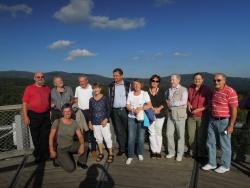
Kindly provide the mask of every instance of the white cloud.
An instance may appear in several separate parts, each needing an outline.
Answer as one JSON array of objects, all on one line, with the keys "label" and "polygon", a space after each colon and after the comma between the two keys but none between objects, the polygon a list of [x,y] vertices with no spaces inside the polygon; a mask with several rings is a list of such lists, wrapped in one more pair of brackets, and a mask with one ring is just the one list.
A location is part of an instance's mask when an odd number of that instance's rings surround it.
[{"label": "white cloud", "polygon": [[140,18],[130,19],[125,17],[115,18],[117,19],[112,19],[107,16],[100,16],[92,15],[92,10],[94,6],[93,0],[70,0],[70,3],[54,13],[54,17],[59,20],[65,23],[72,23],[70,24],[79,23],[89,23],[91,27],[99,28],[104,29],[116,29],[127,30],[134,29],[145,26],[145,22],[144,18]]},{"label": "white cloud", "polygon": [[76,50],[72,50],[69,54],[67,58],[65,58],[65,61],[69,61],[74,59],[78,57],[87,57],[96,56],[96,54],[89,51],[85,49],[74,49]]},{"label": "white cloud", "polygon": [[52,43],[52,44],[48,46],[48,48],[53,49],[57,49],[66,48],[72,45],[73,43],[74,45],[74,41],[64,40],[59,40]]},{"label": "white cloud", "polygon": [[190,53],[182,52],[174,52],[173,55],[179,57],[186,57],[192,55]]},{"label": "white cloud", "polygon": [[25,4],[19,4],[11,6],[6,5],[2,4],[0,4],[0,12],[10,12],[13,17],[15,17],[17,12],[22,12],[26,14],[30,14],[28,15],[32,14],[32,8],[29,6]]},{"label": "white cloud", "polygon": [[160,7],[166,5],[171,4],[175,2],[174,0],[155,0],[155,6]]},{"label": "white cloud", "polygon": [[59,20],[65,23],[80,23],[88,20],[91,13],[91,10],[94,4],[93,4],[92,0],[71,0],[69,4],[61,8],[61,9],[54,13],[54,17]]},{"label": "white cloud", "polygon": [[165,54],[162,52],[158,52],[153,55],[156,57],[163,56]]},{"label": "white cloud", "polygon": [[140,59],[142,58],[138,56],[134,56],[133,58],[132,56],[132,60],[136,60],[135,61]]},{"label": "white cloud", "polygon": [[111,29],[116,29],[127,30],[134,29],[145,26],[145,22],[144,18],[133,19],[123,18],[118,18],[113,20],[108,17],[104,16],[91,16],[90,19],[90,23],[92,27],[94,27],[104,29],[110,28]]}]

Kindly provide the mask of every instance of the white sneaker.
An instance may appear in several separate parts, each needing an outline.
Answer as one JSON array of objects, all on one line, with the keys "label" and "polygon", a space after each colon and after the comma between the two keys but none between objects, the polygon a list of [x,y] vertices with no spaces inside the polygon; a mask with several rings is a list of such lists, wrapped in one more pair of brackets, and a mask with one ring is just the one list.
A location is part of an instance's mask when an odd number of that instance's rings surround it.
[{"label": "white sneaker", "polygon": [[216,169],[216,166],[213,166],[209,164],[207,164],[201,168],[206,171]]},{"label": "white sneaker", "polygon": [[139,161],[143,161],[144,159],[143,155],[138,155]]},{"label": "white sneaker", "polygon": [[169,155],[166,155],[166,158],[170,159],[174,157],[176,155],[171,154],[167,154]]},{"label": "white sneaker", "polygon": [[133,159],[134,158],[128,158],[126,161],[126,165],[130,165]]},{"label": "white sneaker", "polygon": [[220,173],[224,173],[230,170],[230,168],[226,168],[222,166],[218,167],[215,171],[215,172]]},{"label": "white sneaker", "polygon": [[178,156],[177,154],[176,161],[180,162],[181,160],[182,162],[182,156]]}]

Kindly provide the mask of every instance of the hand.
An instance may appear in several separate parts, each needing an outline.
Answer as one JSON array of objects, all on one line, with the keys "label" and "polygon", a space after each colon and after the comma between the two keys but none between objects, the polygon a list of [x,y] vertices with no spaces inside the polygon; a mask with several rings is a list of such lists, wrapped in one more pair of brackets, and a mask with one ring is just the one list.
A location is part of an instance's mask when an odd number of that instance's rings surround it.
[{"label": "hand", "polygon": [[143,105],[142,110],[144,110],[144,111],[149,109],[148,105]]},{"label": "hand", "polygon": [[54,108],[55,106],[55,104],[53,103],[51,103],[51,108]]},{"label": "hand", "polygon": [[106,117],[101,123],[102,127],[105,127],[107,125],[108,119]]},{"label": "hand", "polygon": [[28,116],[24,116],[24,122],[25,126],[27,126],[28,127],[30,123],[30,118]]},{"label": "hand", "polygon": [[53,150],[51,151],[50,152],[50,157],[53,159],[55,159],[57,155],[57,153]]},{"label": "hand", "polygon": [[233,126],[229,125],[227,128],[227,132],[228,134],[232,134],[233,132]]},{"label": "hand", "polygon": [[154,114],[159,114],[160,113],[160,109],[158,108],[153,108]]},{"label": "hand", "polygon": [[92,130],[93,130],[93,126],[91,122],[89,122],[89,129]]},{"label": "hand", "polygon": [[188,111],[192,113],[192,106],[189,102],[188,105]]},{"label": "hand", "polygon": [[78,154],[81,155],[84,153],[84,146],[85,145],[81,144],[78,150]]},{"label": "hand", "polygon": [[170,100],[166,100],[168,108],[170,108],[172,105]]},{"label": "hand", "polygon": [[200,109],[196,109],[190,112],[193,114],[196,114],[201,111]]},{"label": "hand", "polygon": [[137,107],[134,111],[134,113],[138,114],[142,109],[142,107]]}]

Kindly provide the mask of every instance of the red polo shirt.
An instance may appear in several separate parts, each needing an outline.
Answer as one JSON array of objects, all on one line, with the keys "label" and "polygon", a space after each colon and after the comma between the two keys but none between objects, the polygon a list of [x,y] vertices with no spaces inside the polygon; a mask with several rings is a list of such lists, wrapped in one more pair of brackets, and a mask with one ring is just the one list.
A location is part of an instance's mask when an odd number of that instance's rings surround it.
[{"label": "red polo shirt", "polygon": [[50,108],[50,89],[48,86],[44,86],[40,87],[34,84],[27,86],[24,92],[24,94],[22,100],[24,102],[28,104],[28,109],[35,112],[40,113],[42,113],[48,111]]},{"label": "red polo shirt", "polygon": [[[211,98],[211,92],[210,88],[204,85],[201,86],[199,90],[196,91],[195,89],[195,85],[193,83],[188,89],[188,102],[192,105],[193,109],[193,110],[198,108],[202,108],[209,104],[209,102]],[[198,117],[200,117],[205,114],[203,113],[206,111],[201,111],[203,112],[198,112],[197,114],[193,114],[193,116]]]},{"label": "red polo shirt", "polygon": [[226,85],[225,85],[223,89],[219,91],[215,90],[213,91],[212,98],[212,116],[215,117],[230,117],[230,107],[238,107],[238,97],[236,91],[232,88]]}]

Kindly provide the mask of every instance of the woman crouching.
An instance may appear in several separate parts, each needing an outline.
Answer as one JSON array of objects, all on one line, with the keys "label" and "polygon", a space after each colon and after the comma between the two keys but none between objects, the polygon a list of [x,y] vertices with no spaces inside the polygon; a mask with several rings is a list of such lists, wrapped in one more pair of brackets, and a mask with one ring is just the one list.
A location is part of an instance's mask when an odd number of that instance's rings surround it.
[{"label": "woman crouching", "polygon": [[[52,159],[54,159],[55,164],[61,166],[65,171],[69,172],[73,172],[76,168],[75,159],[74,161],[73,154],[78,152],[79,156],[78,158],[77,165],[84,169],[87,168],[87,165],[83,163],[84,159],[83,157],[84,149],[84,139],[80,128],[76,121],[72,119],[72,110],[71,105],[67,103],[62,107],[63,117],[54,121],[53,125],[52,125],[49,137],[49,143],[50,155]],[[74,135],[77,135],[79,142],[78,141],[74,141]],[[55,150],[55,146],[56,144],[57,148]],[[56,138],[56,143],[54,142],[55,140]]]}]

